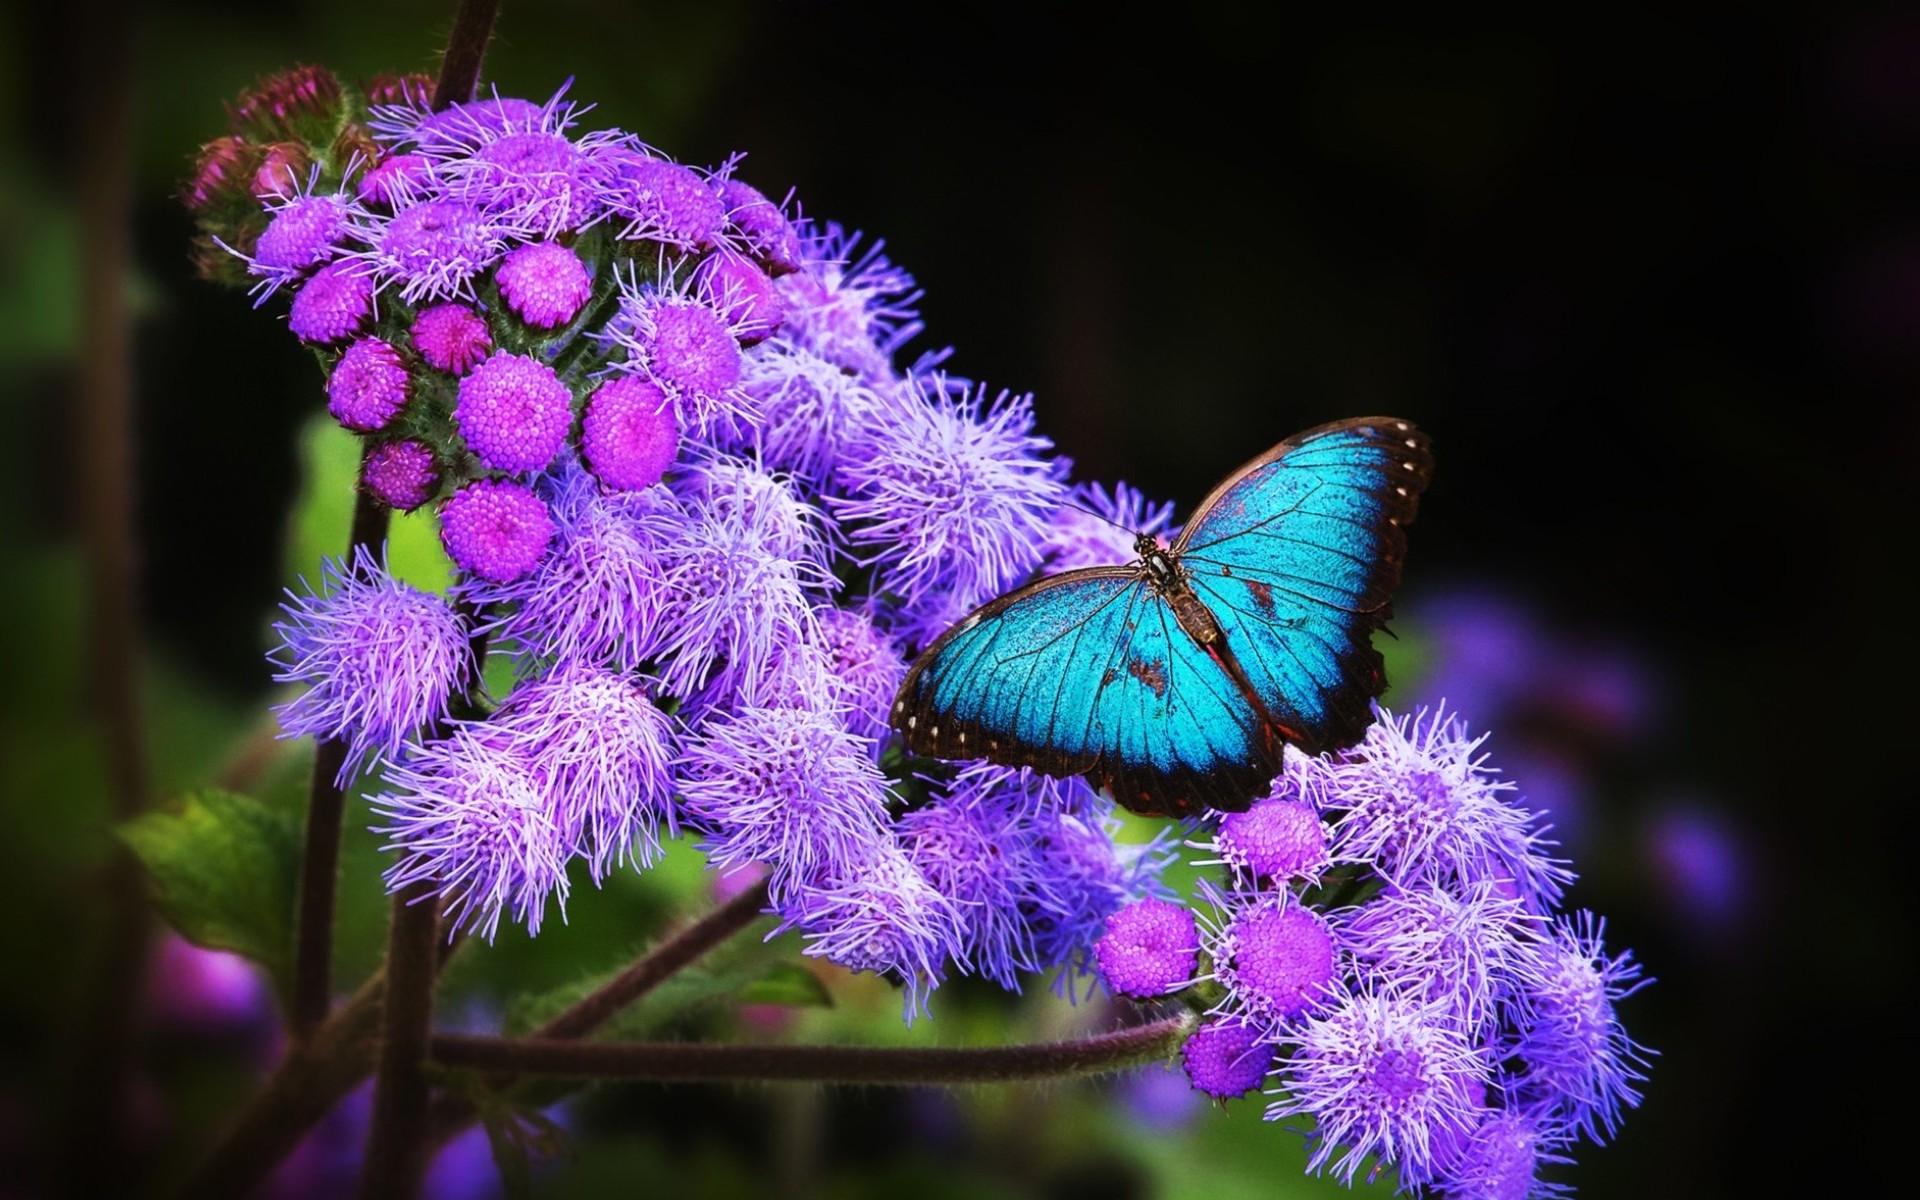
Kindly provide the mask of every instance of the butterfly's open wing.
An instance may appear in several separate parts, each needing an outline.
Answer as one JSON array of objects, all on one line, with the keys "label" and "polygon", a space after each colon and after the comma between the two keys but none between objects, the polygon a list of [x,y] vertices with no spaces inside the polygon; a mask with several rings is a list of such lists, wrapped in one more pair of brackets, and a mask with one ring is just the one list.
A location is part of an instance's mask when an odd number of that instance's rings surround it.
[{"label": "butterfly's open wing", "polygon": [[1356,744],[1371,721],[1370,701],[1386,687],[1381,659],[1370,636],[1388,617],[1405,550],[1405,528],[1413,519],[1433,466],[1427,437],[1406,421],[1378,416],[1332,423],[1293,436],[1236,472],[1203,502],[1172,549],[1188,572],[1188,582],[1222,627],[1227,646],[1286,737],[1311,754]]},{"label": "butterfly's open wing", "polygon": [[1224,670],[1182,631],[1164,601],[1130,568],[1101,568],[1063,573],[1029,585],[982,607],[944,634],[918,659],[899,691],[891,719],[913,751],[942,758],[982,758],[1062,776],[1082,773],[1136,811],[1186,816],[1209,806],[1242,810],[1279,769],[1256,713]]}]

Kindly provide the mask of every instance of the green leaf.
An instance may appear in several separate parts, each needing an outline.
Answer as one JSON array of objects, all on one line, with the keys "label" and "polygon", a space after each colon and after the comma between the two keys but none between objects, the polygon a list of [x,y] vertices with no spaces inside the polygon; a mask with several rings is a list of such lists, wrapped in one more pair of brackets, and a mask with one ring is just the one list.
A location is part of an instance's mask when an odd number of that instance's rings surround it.
[{"label": "green leaf", "polygon": [[774,963],[757,978],[749,981],[734,995],[741,1004],[758,1004],[803,1007],[829,1008],[833,1006],[832,995],[817,975],[795,962]]},{"label": "green leaf", "polygon": [[189,941],[206,948],[236,952],[264,965],[284,995],[291,975],[293,918],[301,838],[300,821],[291,813],[271,808],[249,797],[214,789],[188,794],[169,811],[149,813],[119,827],[119,835],[143,861],[156,885],[156,902],[164,918]]}]

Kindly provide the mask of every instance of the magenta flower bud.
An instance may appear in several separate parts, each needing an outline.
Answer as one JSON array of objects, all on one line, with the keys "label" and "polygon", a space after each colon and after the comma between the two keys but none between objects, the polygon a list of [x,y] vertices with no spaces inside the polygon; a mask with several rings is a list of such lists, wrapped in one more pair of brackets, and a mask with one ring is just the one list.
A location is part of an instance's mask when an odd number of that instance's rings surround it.
[{"label": "magenta flower bud", "polygon": [[737,329],[741,346],[755,345],[777,330],[785,320],[785,306],[770,276],[743,255],[722,248],[707,257],[695,268],[693,280],[698,296]]},{"label": "magenta flower bud", "polygon": [[379,338],[365,337],[352,344],[336,363],[327,385],[329,411],[345,427],[356,432],[372,432],[387,425],[407,402],[409,377],[397,351]]},{"label": "magenta flower bud", "polygon": [[431,449],[419,441],[403,440],[383,444],[368,452],[362,467],[362,484],[371,495],[390,508],[407,511],[420,507],[433,497],[439,488],[440,478]]},{"label": "magenta flower bud", "polygon": [[1295,878],[1315,878],[1328,864],[1326,829],[1312,806],[1299,800],[1266,799],[1255,804],[1246,812],[1230,814],[1222,818],[1216,841],[1222,860],[1242,873],[1256,878],[1286,881]]},{"label": "magenta flower bud", "polygon": [[265,147],[262,158],[250,184],[250,189],[256,197],[263,199],[296,195],[299,180],[304,178],[311,164],[311,160],[303,147],[294,143],[280,142]]},{"label": "magenta flower bud", "polygon": [[495,353],[461,381],[453,418],[469,446],[484,465],[492,469],[516,473],[538,471],[550,463],[565,441],[572,423],[571,392],[550,367],[534,359],[507,353]]},{"label": "magenta flower bud", "polygon": [[491,335],[485,322],[473,309],[461,303],[447,303],[423,309],[416,315],[411,331],[416,350],[429,365],[455,375],[464,375],[487,357],[492,347]]},{"label": "magenta flower bud", "polygon": [[358,332],[371,313],[374,293],[373,283],[358,262],[340,261],[324,266],[302,285],[292,300],[289,312],[289,327],[302,341],[316,345],[336,342]]},{"label": "magenta flower bud", "polygon": [[1101,973],[1115,993],[1141,998],[1163,995],[1177,990],[1192,980],[1200,944],[1194,914],[1184,906],[1150,896],[1122,908],[1107,918],[1105,932],[1093,949]]},{"label": "magenta flower bud", "polygon": [[188,208],[197,212],[206,207],[217,197],[226,199],[235,194],[242,185],[253,152],[249,146],[239,138],[229,136],[216,139],[202,147],[191,178],[182,189],[181,198]]},{"label": "magenta flower bud", "polygon": [[521,246],[508,254],[496,273],[496,280],[507,306],[529,324],[541,329],[556,329],[570,321],[579,313],[592,293],[592,277],[586,266],[572,249],[554,242],[543,242]]},{"label": "magenta flower bud", "polygon": [[592,473],[607,487],[631,490],[643,489],[659,481],[677,456],[679,439],[672,402],[661,388],[649,381],[635,376],[622,376],[601,385],[590,397],[583,422],[582,449]]},{"label": "magenta flower bud", "polygon": [[1193,1087],[1218,1099],[1230,1099],[1259,1088],[1271,1069],[1275,1051],[1272,1044],[1261,1041],[1255,1027],[1231,1020],[1215,1020],[1200,1026],[1188,1039],[1183,1048],[1183,1064]]},{"label": "magenta flower bud", "polygon": [[672,303],[659,305],[652,314],[653,334],[648,361],[651,375],[677,389],[699,396],[716,396],[731,390],[740,380],[741,362],[738,344],[724,321],[702,304]]},{"label": "magenta flower bud", "polygon": [[441,538],[450,558],[463,569],[492,582],[507,583],[530,572],[544,556],[555,531],[547,508],[529,487],[509,481],[482,479],[467,485],[447,500],[441,510]]}]

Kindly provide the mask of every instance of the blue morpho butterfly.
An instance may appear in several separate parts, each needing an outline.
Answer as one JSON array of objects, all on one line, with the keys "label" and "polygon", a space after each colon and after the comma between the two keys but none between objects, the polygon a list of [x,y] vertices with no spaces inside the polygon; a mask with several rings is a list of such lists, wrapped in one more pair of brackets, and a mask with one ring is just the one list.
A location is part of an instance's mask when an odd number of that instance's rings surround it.
[{"label": "blue morpho butterfly", "polygon": [[1406,534],[1433,468],[1428,439],[1406,420],[1368,416],[1323,425],[1292,436],[1232,474],[1205,499],[1170,546],[1138,533],[1132,563],[1068,571],[1039,579],[977,608],[927,647],[905,676],[890,716],[911,751],[946,759],[984,759],[1058,776],[1083,775],[1134,812],[1183,816],[1209,808],[1241,812],[1270,787],[1289,743],[1311,755],[1356,744],[1372,721],[1371,702],[1386,686],[1382,660],[1370,636],[1390,616],[1390,600],[1399,580]]}]

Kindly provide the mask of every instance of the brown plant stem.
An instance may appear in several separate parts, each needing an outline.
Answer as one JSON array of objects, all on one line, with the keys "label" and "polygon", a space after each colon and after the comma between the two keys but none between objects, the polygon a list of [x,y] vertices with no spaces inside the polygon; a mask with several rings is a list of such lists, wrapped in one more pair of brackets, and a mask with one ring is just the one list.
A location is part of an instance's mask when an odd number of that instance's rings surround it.
[{"label": "brown plant stem", "polygon": [[392,895],[386,970],[387,984],[383,999],[372,1113],[359,1193],[363,1200],[405,1200],[416,1194],[428,1163],[425,1133],[429,1094],[425,1055],[431,1032],[439,925],[435,889],[431,881],[420,881],[400,889]]},{"label": "brown plant stem", "polygon": [[594,1043],[540,1038],[514,1039],[442,1034],[432,1040],[433,1061],[448,1066],[587,1079],[618,1079],[663,1082],[804,1082],[834,1084],[913,1086],[1017,1082],[1104,1073],[1163,1059],[1179,1047],[1196,1023],[1192,1013],[1182,1013],[1137,1026],[1067,1041],[1002,1047],[936,1048],[764,1045],[717,1045],[694,1043]]}]

